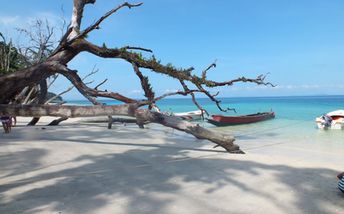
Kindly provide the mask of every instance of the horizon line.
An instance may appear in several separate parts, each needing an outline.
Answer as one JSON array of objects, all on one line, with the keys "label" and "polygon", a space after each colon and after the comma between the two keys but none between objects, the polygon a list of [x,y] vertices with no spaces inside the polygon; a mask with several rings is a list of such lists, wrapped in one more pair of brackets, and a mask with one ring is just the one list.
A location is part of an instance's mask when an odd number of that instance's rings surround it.
[{"label": "horizon line", "polygon": [[[333,94],[329,95],[325,94],[322,95],[320,94],[316,95],[282,95],[278,96],[274,95],[270,96],[241,96],[223,97],[219,97],[218,99],[238,98],[271,98],[296,97],[326,97],[343,96],[344,98],[344,94]],[[191,99],[191,97],[187,97],[181,96],[183,97],[173,97],[165,98],[165,100],[176,99]],[[63,99],[66,101],[89,101],[85,98],[83,99]],[[110,100],[117,101],[117,100],[109,98],[98,99],[100,100]],[[207,97],[200,97],[196,99],[210,99]],[[135,99],[141,100],[144,98],[132,98]],[[120,102],[119,100],[118,102]]]}]

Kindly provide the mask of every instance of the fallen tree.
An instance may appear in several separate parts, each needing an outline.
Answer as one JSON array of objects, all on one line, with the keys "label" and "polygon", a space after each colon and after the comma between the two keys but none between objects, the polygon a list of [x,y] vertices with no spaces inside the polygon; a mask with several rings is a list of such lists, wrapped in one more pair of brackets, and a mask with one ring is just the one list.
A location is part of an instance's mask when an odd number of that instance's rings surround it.
[{"label": "fallen tree", "polygon": [[138,105],[135,103],[133,104],[129,104],[110,106],[99,105],[93,106],[64,106],[44,105],[46,106],[38,105],[0,105],[0,115],[11,115],[32,116],[36,117],[41,116],[72,117],[86,117],[97,116],[118,115],[136,117],[138,123],[141,125],[147,121],[156,123],[192,134],[199,139],[207,139],[226,149],[228,152],[235,153],[243,153],[238,146],[233,143],[235,139],[232,137],[227,136],[208,130],[198,125],[173,116],[169,116],[158,112],[153,112],[146,109],[138,109]]},{"label": "fallen tree", "polygon": [[[200,139],[207,139],[230,152],[237,153],[242,153],[238,146],[234,144],[234,138],[217,133],[203,128],[196,124],[191,123],[172,116],[168,116],[151,110],[156,104],[157,101],[169,96],[177,95],[190,96],[197,107],[207,113],[197,101],[195,94],[198,93],[205,95],[214,102],[221,111],[226,111],[230,108],[225,109],[221,107],[220,102],[216,97],[218,93],[214,95],[210,93],[208,89],[223,86],[230,86],[238,82],[249,82],[257,84],[272,85],[271,83],[265,82],[265,76],[261,75],[255,78],[251,78],[241,77],[227,81],[219,82],[208,79],[207,72],[216,66],[215,62],[203,70],[201,75],[192,74],[194,68],[179,69],[169,64],[164,65],[152,55],[148,58],[144,58],[141,52],[152,53],[153,51],[149,49],[140,47],[126,46],[118,48],[108,48],[105,44],[102,46],[98,46],[87,40],[87,35],[93,31],[99,29],[102,22],[120,9],[125,8],[131,9],[142,5],[142,3],[133,4],[126,2],[111,10],[106,13],[95,22],[83,30],[80,28],[85,5],[90,4],[94,4],[96,0],[74,0],[73,12],[70,25],[54,51],[43,61],[21,70],[0,76],[0,114],[5,115],[28,116],[36,117],[45,116],[57,116],[63,118],[72,117],[122,115],[136,117],[137,123],[142,128],[144,123],[149,122],[157,123],[189,133]],[[102,58],[111,58],[123,60],[131,64],[134,72],[139,79],[146,99],[142,100],[138,100],[130,98],[118,93],[105,90],[101,90],[97,87],[93,88],[88,87],[82,80],[76,70],[69,69],[67,65],[73,58],[82,52],[86,52]],[[68,79],[82,95],[95,105],[93,106],[62,106],[40,105],[7,105],[17,94],[27,86],[38,84],[51,76],[58,74],[62,75]],[[148,77],[143,75],[140,69],[147,69],[153,72],[158,73],[179,81],[182,89],[174,92],[156,96],[152,88]],[[111,106],[103,106],[97,100],[98,97],[103,97],[114,99],[123,102],[123,105]]]}]

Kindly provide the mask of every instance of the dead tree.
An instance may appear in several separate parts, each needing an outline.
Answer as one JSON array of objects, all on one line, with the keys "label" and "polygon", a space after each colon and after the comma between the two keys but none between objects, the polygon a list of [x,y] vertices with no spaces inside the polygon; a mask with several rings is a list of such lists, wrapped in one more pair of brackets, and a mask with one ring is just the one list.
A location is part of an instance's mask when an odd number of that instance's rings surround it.
[{"label": "dead tree", "polygon": [[[51,54],[55,47],[57,42],[54,38],[54,34],[55,28],[50,25],[47,20],[45,21],[39,19],[31,23],[28,28],[21,28],[17,29],[20,34],[23,34],[25,38],[25,45],[19,45],[18,49],[21,54],[25,60],[26,66],[27,67],[40,63],[46,60]],[[49,87],[47,83],[48,79],[41,80],[37,85],[28,86],[29,89],[23,104],[32,104],[30,103],[39,104],[45,104],[47,96]],[[35,117],[27,124],[30,126],[35,125],[39,121],[40,117]],[[21,102],[18,99],[16,103]]]},{"label": "dead tree", "polygon": [[[216,132],[203,128],[198,125],[180,119],[173,116],[169,116],[149,110],[154,106],[157,101],[169,96],[177,95],[190,96],[197,107],[203,109],[198,103],[195,96],[196,93],[204,94],[214,102],[221,111],[227,111],[220,106],[220,100],[216,99],[217,94],[211,94],[207,89],[223,86],[230,86],[238,82],[249,82],[257,84],[270,85],[272,84],[265,82],[265,76],[261,75],[256,78],[249,78],[241,77],[227,81],[219,82],[208,79],[207,72],[212,68],[216,66],[214,63],[204,70],[200,76],[192,73],[195,68],[177,68],[169,64],[164,65],[152,55],[150,58],[144,58],[141,53],[143,52],[152,53],[152,50],[146,48],[129,46],[109,48],[105,45],[101,46],[96,45],[87,40],[87,35],[100,28],[101,23],[119,10],[125,8],[131,9],[141,6],[142,2],[133,4],[126,2],[109,11],[101,17],[94,23],[83,29],[80,28],[85,6],[88,4],[94,4],[96,0],[74,0],[73,12],[70,25],[68,29],[61,39],[56,49],[43,61],[26,68],[13,73],[0,76],[0,115],[14,115],[39,117],[44,116],[72,117],[120,115],[131,116],[135,117],[139,126],[147,122],[157,123],[189,133],[200,139],[206,139],[222,147],[229,152],[234,153],[242,153],[238,146],[234,144],[234,138],[230,136],[225,136]],[[86,52],[102,58],[110,58],[123,60],[131,64],[134,72],[140,80],[141,85],[146,99],[142,100],[136,100],[118,93],[88,87],[82,80],[78,74],[78,71],[69,69],[67,65],[73,58],[82,52]],[[31,85],[36,84],[49,77],[57,74],[62,75],[68,79],[80,93],[95,105],[93,106],[58,106],[36,105],[5,105],[25,87]],[[147,69],[151,71],[179,81],[182,89],[175,92],[157,96],[154,92],[150,84],[148,77],[143,75],[140,69]],[[95,99],[98,97],[103,97],[114,99],[123,102],[123,105],[107,106],[103,106]],[[194,88],[190,88],[191,84]]]}]

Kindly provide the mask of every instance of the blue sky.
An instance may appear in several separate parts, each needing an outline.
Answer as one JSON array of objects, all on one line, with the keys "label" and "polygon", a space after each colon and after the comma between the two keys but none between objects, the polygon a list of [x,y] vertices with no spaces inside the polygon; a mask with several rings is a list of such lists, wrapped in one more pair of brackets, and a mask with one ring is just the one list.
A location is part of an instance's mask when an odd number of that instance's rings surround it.
[{"label": "blue sky", "polygon": [[[241,76],[254,77],[260,74],[270,73],[267,79],[278,86],[274,88],[257,86],[250,84],[242,84],[218,89],[222,96],[270,96],[332,94],[344,94],[344,0],[202,0],[198,1],[184,0],[143,0],[144,5],[130,10],[123,9],[105,21],[100,30],[92,33],[88,39],[98,44],[105,42],[108,47],[119,47],[127,45],[139,46],[153,49],[155,56],[165,63],[172,63],[177,67],[196,67],[195,73],[199,73],[216,59],[218,67],[209,73],[209,77],[215,80],[226,80]],[[72,0],[49,1],[37,0],[24,1],[20,0],[0,0],[2,6],[0,16],[0,31],[14,38],[18,37],[13,27],[25,27],[29,21],[38,18],[46,18],[55,25],[61,25],[61,16],[69,21],[72,5]],[[132,71],[131,66],[121,60],[109,60],[99,59],[88,54],[82,54],[70,63],[71,68],[78,69],[81,76],[87,74],[95,65],[101,71],[91,78],[98,82],[108,77],[110,79],[102,88],[125,94],[132,97],[142,97],[139,82]],[[114,0],[98,0],[96,4],[88,6],[85,11],[84,27],[91,23],[104,13],[122,2]],[[148,71],[143,72],[151,77],[153,87],[158,94],[179,89],[178,82]],[[62,77],[51,90],[58,92],[70,85]],[[77,99],[82,97],[74,90],[64,97],[68,99]],[[63,5],[64,13],[60,10]]]}]

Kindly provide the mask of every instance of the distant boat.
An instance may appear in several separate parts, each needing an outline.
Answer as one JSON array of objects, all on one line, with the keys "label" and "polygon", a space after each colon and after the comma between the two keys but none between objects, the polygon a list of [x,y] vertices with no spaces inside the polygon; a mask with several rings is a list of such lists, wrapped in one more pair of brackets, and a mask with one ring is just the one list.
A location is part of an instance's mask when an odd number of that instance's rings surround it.
[{"label": "distant boat", "polygon": [[196,110],[194,111],[184,112],[174,113],[171,115],[179,117],[185,120],[198,120],[202,119],[202,111],[200,110]]},{"label": "distant boat", "polygon": [[214,115],[213,114],[211,119],[207,119],[209,123],[210,123],[217,126],[236,125],[242,124],[246,124],[253,123],[266,120],[271,119],[275,117],[275,113],[273,112],[261,112],[263,113],[250,114],[248,115],[232,116]]},{"label": "distant boat", "polygon": [[337,111],[330,112],[326,114],[316,118],[316,123],[319,129],[343,129],[344,127],[344,110],[335,110]]}]

